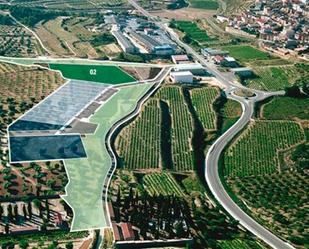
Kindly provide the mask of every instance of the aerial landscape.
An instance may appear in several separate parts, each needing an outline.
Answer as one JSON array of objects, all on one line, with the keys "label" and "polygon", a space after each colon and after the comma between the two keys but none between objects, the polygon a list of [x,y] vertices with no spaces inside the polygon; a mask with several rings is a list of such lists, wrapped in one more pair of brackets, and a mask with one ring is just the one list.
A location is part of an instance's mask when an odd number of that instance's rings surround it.
[{"label": "aerial landscape", "polygon": [[179,249],[309,249],[309,0],[303,0],[23,0],[0,0],[0,249],[127,249],[144,248]]}]

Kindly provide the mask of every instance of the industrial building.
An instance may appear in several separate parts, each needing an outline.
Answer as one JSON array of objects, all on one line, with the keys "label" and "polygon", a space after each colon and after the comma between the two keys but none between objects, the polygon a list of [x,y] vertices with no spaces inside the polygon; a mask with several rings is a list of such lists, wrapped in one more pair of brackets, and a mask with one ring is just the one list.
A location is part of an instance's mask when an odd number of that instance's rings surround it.
[{"label": "industrial building", "polygon": [[170,73],[170,77],[173,83],[181,83],[192,84],[193,82],[193,78],[194,78],[193,74],[189,71],[182,71],[178,72],[172,72]]},{"label": "industrial building", "polygon": [[250,77],[254,74],[252,70],[252,69],[245,67],[242,67],[238,68],[234,68],[230,70],[234,73],[234,74],[239,76],[242,77]]},{"label": "industrial building", "polygon": [[174,64],[175,62],[175,64],[188,63],[189,61],[189,59],[187,55],[172,55],[171,58]]},{"label": "industrial building", "polygon": [[132,54],[137,52],[137,49],[129,39],[125,37],[121,31],[117,30],[111,32],[112,34],[116,39],[118,43],[124,52],[128,53],[132,53]]},{"label": "industrial building", "polygon": [[202,56],[203,54],[206,57],[221,56],[228,56],[229,52],[228,51],[224,51],[210,48],[205,48],[201,49]]},{"label": "industrial building", "polygon": [[207,74],[207,72],[206,70],[201,64],[197,63],[191,63],[187,64],[180,64],[176,65],[174,71],[177,72],[181,72],[188,71],[192,73],[194,75],[202,76],[206,74]]}]

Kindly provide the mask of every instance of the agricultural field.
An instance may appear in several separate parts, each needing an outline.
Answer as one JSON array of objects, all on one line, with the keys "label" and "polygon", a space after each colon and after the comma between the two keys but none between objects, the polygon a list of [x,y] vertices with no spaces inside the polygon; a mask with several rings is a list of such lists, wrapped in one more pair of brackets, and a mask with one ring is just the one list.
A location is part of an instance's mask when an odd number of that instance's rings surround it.
[{"label": "agricultural field", "polygon": [[214,40],[216,38],[211,37],[207,34],[206,30],[201,29],[197,24],[196,22],[186,21],[173,21],[171,26],[176,28],[185,34],[184,38],[183,38],[185,42],[189,42],[191,40],[195,41],[201,45]]},{"label": "agricultural field", "polygon": [[[64,185],[67,181],[64,169],[60,162],[50,163],[39,165],[34,164],[26,165],[14,165],[9,170],[3,166],[7,164],[7,147],[6,130],[8,125],[14,120],[52,92],[64,83],[64,81],[59,74],[45,70],[32,67],[25,67],[3,63],[0,63],[0,90],[4,97],[0,97],[0,135],[1,139],[0,150],[0,168],[2,175],[0,178],[1,183],[0,190],[0,195],[4,196],[11,195],[18,196],[26,193],[27,194],[35,193],[37,183],[39,182],[43,191],[52,190],[56,191],[63,190]],[[5,183],[2,179],[6,179]]]},{"label": "agricultural field", "polygon": [[288,97],[279,97],[275,98],[271,101],[263,106],[262,112],[261,116],[266,119],[271,120],[290,120],[294,119],[307,120],[309,119],[309,99],[307,98],[300,99]]},{"label": "agricultural field", "polygon": [[244,240],[238,239],[233,239],[235,240],[231,240],[219,241],[219,248],[222,249],[263,249],[264,247],[260,245],[253,241]]},{"label": "agricultural field", "polygon": [[34,37],[23,28],[15,25],[0,25],[0,56],[21,57],[25,56],[30,57],[34,57],[40,54],[40,49],[38,46],[37,42]]},{"label": "agricultural field", "polygon": [[246,62],[252,60],[265,60],[270,58],[270,55],[267,53],[259,50],[251,46],[247,45],[236,45],[232,46],[223,46],[222,49],[228,51],[232,57],[233,57],[241,62]]},{"label": "agricultural field", "polygon": [[49,67],[54,70],[57,70],[61,72],[64,78],[89,81],[100,83],[113,84],[129,83],[137,81],[131,76],[116,66],[94,65],[60,64],[49,64]]},{"label": "agricultural field", "polygon": [[161,131],[161,111],[159,105],[159,101],[156,99],[150,99],[144,107],[140,115],[135,121],[128,126],[123,129],[117,138],[116,145],[116,149],[122,162],[124,168],[131,169],[143,169],[156,168],[160,167],[161,163],[161,147],[160,149],[161,143],[160,135]]},{"label": "agricultural field", "polygon": [[192,119],[189,112],[183,95],[180,87],[174,86],[169,86],[160,89],[157,95],[161,100],[167,103],[170,111],[172,127],[171,131],[172,145],[171,143],[172,151],[173,166],[172,168],[176,171],[189,171],[194,169],[192,151],[191,144],[193,126]]},{"label": "agricultural field", "polygon": [[46,8],[50,10],[63,10],[68,11],[66,10],[75,11],[92,11],[94,12],[100,9],[113,8],[121,8],[127,2],[124,0],[112,0],[108,1],[92,0],[93,1],[87,0],[65,0],[60,2],[55,0],[38,0],[40,1],[33,0],[27,1],[17,0],[13,0],[10,4],[15,5],[26,7],[42,7]]},{"label": "agricultural field", "polygon": [[286,239],[295,244],[295,247],[300,248],[305,248],[309,244],[308,237],[308,232],[309,212],[308,207],[309,203],[308,194],[309,178],[308,171],[297,171],[284,171],[279,174],[275,174],[251,177],[239,178],[228,181],[234,193],[249,206],[252,211],[253,216],[258,218],[260,220],[273,231],[282,236]]},{"label": "agricultural field", "polygon": [[75,56],[85,58],[98,58],[103,57],[106,55],[99,46],[102,44],[93,44],[93,42],[99,34],[91,31],[88,27],[92,26],[95,20],[93,18],[75,17],[57,17],[57,18],[50,20],[46,22],[42,22],[36,26],[36,31],[39,36],[43,42],[50,52],[56,55]]},{"label": "agricultural field", "polygon": [[148,194],[152,196],[155,195],[171,196],[175,195],[179,197],[183,197],[184,193],[179,185],[174,178],[170,173],[153,173],[151,174],[146,174],[143,178],[143,184],[145,189],[148,193]]},{"label": "agricultural field", "polygon": [[202,123],[205,130],[216,130],[216,120],[217,122],[216,114],[213,108],[213,104],[215,100],[219,97],[219,92],[217,88],[210,87],[204,88],[205,87],[202,88],[194,89],[190,91],[192,102],[192,103],[199,118]]},{"label": "agricultural field", "polygon": [[279,151],[286,150],[304,141],[305,138],[303,130],[298,123],[287,121],[256,121],[258,120],[252,122],[249,126],[226,150],[224,154],[224,175],[230,177],[242,177],[269,174],[279,172],[280,169],[278,153]]},{"label": "agricultural field", "polygon": [[257,89],[273,91],[280,90],[284,89],[285,87],[289,87],[294,84],[299,80],[309,77],[309,73],[308,68],[300,66],[303,64],[295,64],[297,65],[292,65],[277,67],[255,67],[254,72],[256,76],[255,78],[246,80],[245,83],[249,87]]},{"label": "agricultural field", "polygon": [[215,10],[219,8],[219,4],[217,0],[189,0],[189,6],[193,8],[209,10]]}]

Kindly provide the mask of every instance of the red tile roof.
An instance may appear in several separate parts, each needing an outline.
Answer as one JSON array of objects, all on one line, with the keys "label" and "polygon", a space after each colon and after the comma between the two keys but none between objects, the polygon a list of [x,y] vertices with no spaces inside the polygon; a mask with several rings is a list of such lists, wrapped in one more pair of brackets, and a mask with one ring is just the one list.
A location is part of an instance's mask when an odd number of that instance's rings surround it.
[{"label": "red tile roof", "polygon": [[133,229],[131,223],[121,223],[122,235],[123,233],[124,240],[133,240],[135,237]]}]

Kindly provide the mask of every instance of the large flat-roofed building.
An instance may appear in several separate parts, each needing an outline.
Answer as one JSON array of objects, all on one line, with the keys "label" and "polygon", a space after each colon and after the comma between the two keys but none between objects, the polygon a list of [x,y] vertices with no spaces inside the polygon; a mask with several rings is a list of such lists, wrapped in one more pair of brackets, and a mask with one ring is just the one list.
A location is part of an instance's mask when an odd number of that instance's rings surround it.
[{"label": "large flat-roofed building", "polygon": [[184,55],[172,55],[171,58],[174,64],[175,62],[175,64],[188,63],[189,61],[189,59],[187,55],[183,54]]},{"label": "large flat-roofed building", "polygon": [[193,82],[193,78],[194,78],[192,73],[189,71],[181,71],[179,72],[171,72],[170,75],[171,79],[173,82],[174,83],[183,83],[192,84]]},{"label": "large flat-roofed building", "polygon": [[129,53],[133,53],[137,52],[137,49],[129,39],[125,37],[121,31],[117,30],[116,31],[112,31],[112,33],[116,39],[118,43],[124,52]]},{"label": "large flat-roofed building", "polygon": [[201,76],[207,74],[207,72],[206,70],[201,64],[197,63],[189,63],[187,64],[179,64],[175,66],[174,71],[177,72],[189,71],[190,72],[194,75],[198,75]]},{"label": "large flat-roofed building", "polygon": [[159,45],[161,46],[156,46],[152,52],[154,53],[152,54],[161,55],[170,55],[174,53],[175,52],[173,48],[169,45]]},{"label": "large flat-roofed building", "polygon": [[247,67],[241,67],[239,68],[232,68],[231,70],[234,74],[239,76],[242,77],[249,77],[253,75],[254,74],[252,70],[253,69],[251,69]]},{"label": "large flat-roofed building", "polygon": [[202,50],[201,48],[201,53],[206,57],[220,56],[228,56],[229,52],[228,51],[224,51],[216,49],[208,48],[203,48]]}]

